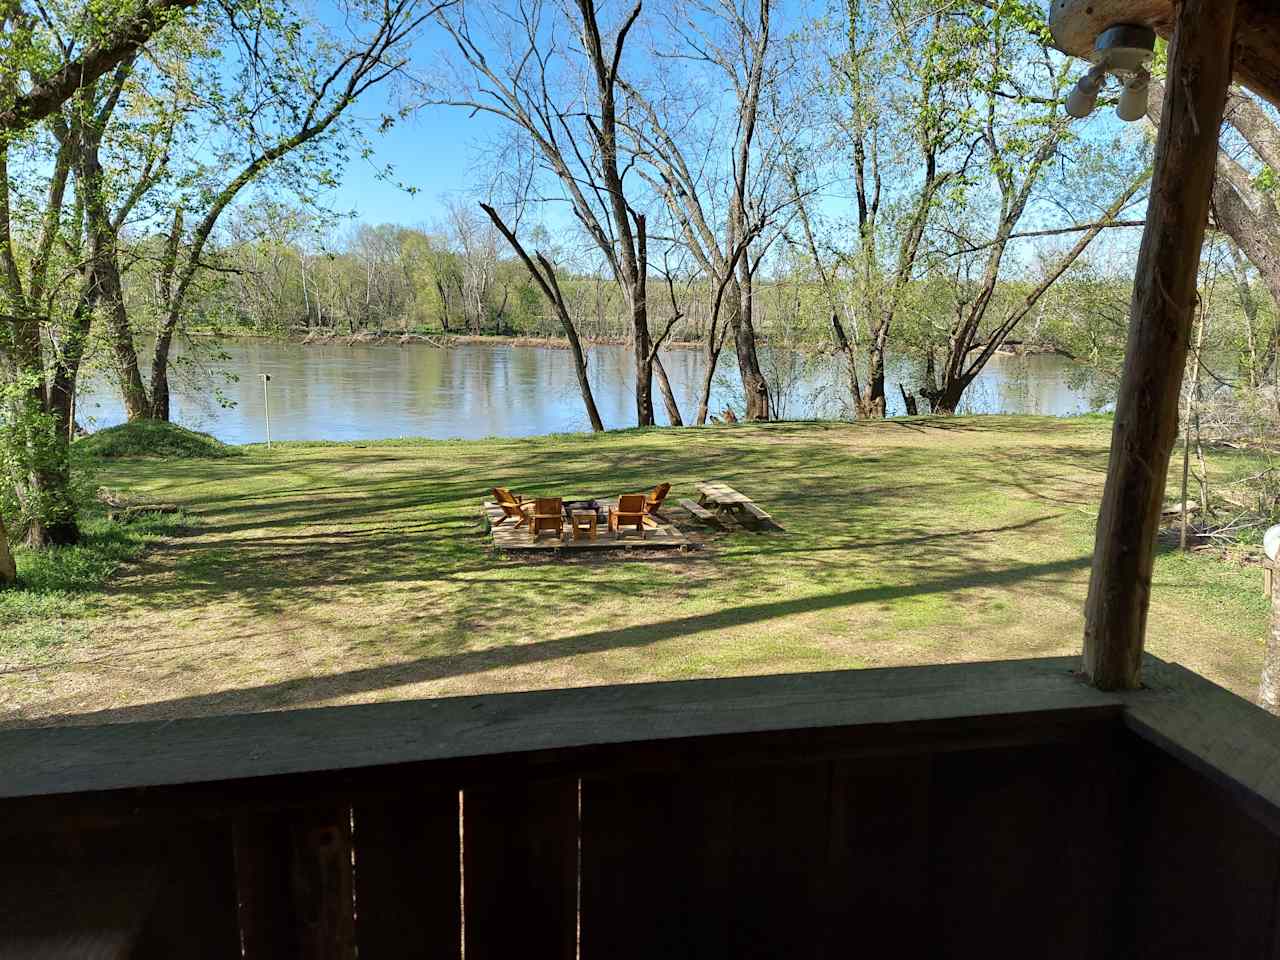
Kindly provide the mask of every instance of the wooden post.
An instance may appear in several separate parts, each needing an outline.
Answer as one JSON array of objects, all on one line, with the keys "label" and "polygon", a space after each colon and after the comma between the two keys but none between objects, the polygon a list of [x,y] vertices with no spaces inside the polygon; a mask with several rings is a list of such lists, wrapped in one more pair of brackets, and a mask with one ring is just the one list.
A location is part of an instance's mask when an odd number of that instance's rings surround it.
[{"label": "wooden post", "polygon": [[1280,577],[1275,576],[1280,563],[1280,524],[1268,530],[1264,538],[1264,586],[1271,603],[1271,617],[1258,694],[1258,705],[1274,714],[1280,715]]},{"label": "wooden post", "polygon": [[1198,263],[1205,230],[1227,88],[1231,80],[1237,0],[1183,0],[1177,5],[1150,199],[1136,273],[1124,371],[1118,392],[1109,466],[1099,517],[1086,610],[1083,668],[1093,685],[1105,690],[1138,688],[1157,531],[1166,487],[1168,466],[1179,423],[1178,407],[1194,309]]}]

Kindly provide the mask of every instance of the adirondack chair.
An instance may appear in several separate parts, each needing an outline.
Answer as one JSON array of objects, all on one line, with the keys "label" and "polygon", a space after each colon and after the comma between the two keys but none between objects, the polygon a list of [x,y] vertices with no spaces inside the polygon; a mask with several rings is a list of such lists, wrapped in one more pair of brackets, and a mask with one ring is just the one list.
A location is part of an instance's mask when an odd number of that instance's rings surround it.
[{"label": "adirondack chair", "polygon": [[648,495],[645,505],[645,525],[651,528],[657,528],[656,518],[660,518],[660,509],[671,488],[671,484],[665,482],[655,487]]},{"label": "adirondack chair", "polygon": [[492,492],[498,505],[504,511],[504,516],[493,525],[497,526],[509,519],[514,519],[516,529],[529,523],[529,512],[532,505],[524,502],[520,496],[512,494],[506,487],[494,487]]},{"label": "adirondack chair", "polygon": [[553,531],[558,538],[563,538],[563,533],[565,520],[562,497],[552,497],[550,498],[536,498],[529,519],[531,534],[531,538],[536,540],[543,531]]},{"label": "adirondack chair", "polygon": [[609,508],[608,525],[610,531],[615,533],[620,540],[625,526],[633,528],[639,533],[641,539],[644,539],[646,515],[646,494],[626,494],[619,498],[618,506]]}]

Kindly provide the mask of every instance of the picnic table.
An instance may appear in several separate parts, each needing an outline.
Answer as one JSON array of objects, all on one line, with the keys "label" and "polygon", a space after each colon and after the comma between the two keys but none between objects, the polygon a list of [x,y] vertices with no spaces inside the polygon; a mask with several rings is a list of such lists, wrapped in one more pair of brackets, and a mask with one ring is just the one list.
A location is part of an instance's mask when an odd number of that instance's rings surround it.
[{"label": "picnic table", "polygon": [[724,483],[716,481],[707,481],[694,485],[699,492],[699,507],[714,507],[718,513],[730,513],[740,520],[743,514],[748,514],[756,521],[769,524],[773,519],[750,498]]}]

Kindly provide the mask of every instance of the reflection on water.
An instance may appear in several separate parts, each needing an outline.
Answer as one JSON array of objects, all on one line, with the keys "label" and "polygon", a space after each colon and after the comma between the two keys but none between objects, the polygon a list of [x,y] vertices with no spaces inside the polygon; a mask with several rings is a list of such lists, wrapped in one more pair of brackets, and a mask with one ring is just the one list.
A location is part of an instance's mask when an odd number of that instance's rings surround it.
[{"label": "reflection on water", "polygon": [[[192,357],[191,369],[209,368],[235,375],[231,382],[178,370],[172,407],[176,421],[236,444],[265,440],[262,373],[268,374],[272,439],[371,439],[410,436],[453,438],[535,435],[588,429],[569,352],[561,349],[464,344],[447,350],[427,345],[309,345],[250,340],[224,343],[225,360],[205,364]],[[1086,392],[1068,385],[1071,363],[1057,356],[996,357],[970,388],[963,412],[1068,415],[1093,410]],[[767,355],[761,359],[785,388],[777,391],[782,415],[793,418],[836,417],[847,414],[847,380],[841,362],[833,356]],[[589,371],[598,407],[607,428],[627,427],[635,423],[631,351],[625,346],[602,345],[589,348]],[[694,418],[705,361],[697,350],[667,350],[662,357],[686,422]],[[124,421],[118,393],[99,381],[85,386],[77,408],[78,419],[93,429]],[[718,366],[712,400],[713,411],[735,402],[739,389],[733,352],[727,349]],[[890,415],[904,413],[896,383],[915,381],[891,367],[888,375]],[[216,383],[230,405],[223,408],[212,397]],[[655,410],[665,423],[665,411],[654,383]]]}]

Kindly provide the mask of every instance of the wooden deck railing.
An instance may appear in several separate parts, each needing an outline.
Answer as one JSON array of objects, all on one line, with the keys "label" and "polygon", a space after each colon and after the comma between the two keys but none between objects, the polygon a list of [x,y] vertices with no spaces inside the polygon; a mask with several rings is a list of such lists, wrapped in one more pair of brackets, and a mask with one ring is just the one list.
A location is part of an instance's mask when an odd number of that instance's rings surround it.
[{"label": "wooden deck railing", "polygon": [[1280,746],[1276,720],[1180,668],[1150,662],[1147,691],[1112,696],[1075,682],[1071,659],[609,687],[97,727],[0,732],[0,957],[461,957],[849,957],[1273,957],[1278,941]]}]

